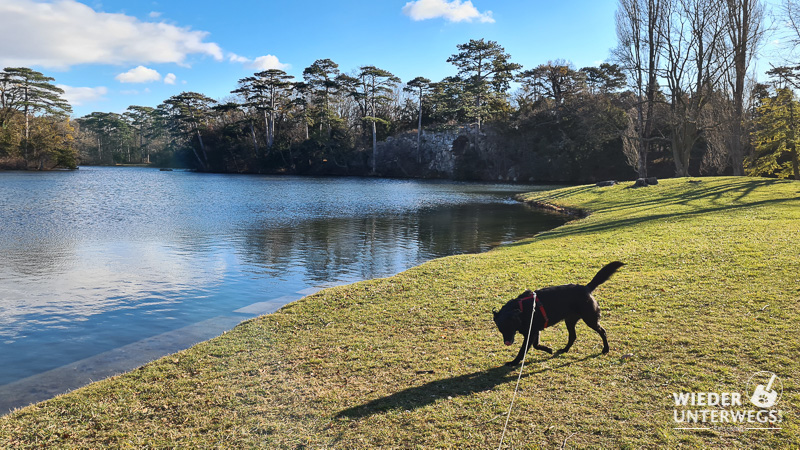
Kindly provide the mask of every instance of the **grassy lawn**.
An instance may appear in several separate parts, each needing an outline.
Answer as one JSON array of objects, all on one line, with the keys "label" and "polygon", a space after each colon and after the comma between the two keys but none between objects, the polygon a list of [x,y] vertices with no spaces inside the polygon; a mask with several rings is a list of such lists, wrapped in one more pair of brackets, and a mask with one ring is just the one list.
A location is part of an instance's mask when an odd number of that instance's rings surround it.
[{"label": "grassy lawn", "polygon": [[[587,283],[602,265],[617,259],[628,264],[595,292],[611,347],[609,355],[600,355],[602,344],[597,334],[580,322],[572,352],[555,358],[537,350],[529,353],[505,441],[507,447],[800,447],[800,182],[744,178],[707,178],[695,183],[687,179],[663,180],[660,185],[632,190],[631,183],[602,188],[586,186],[529,194],[524,199],[589,211],[593,214],[535,237],[482,254],[450,257],[432,261],[393,277],[329,289],[289,305],[274,314],[250,320],[222,336],[133,371],[0,418],[0,448],[23,448],[29,446],[142,447],[487,448],[498,446],[519,370],[502,367],[515,356],[518,346],[505,347],[491,319],[491,310],[528,288],[567,283]],[[781,430],[740,430],[725,424],[702,431],[674,430],[672,392],[744,392],[749,376],[764,369],[780,376],[784,390],[776,407],[782,411]],[[542,343],[560,349],[568,338],[562,323],[542,332]]]}]

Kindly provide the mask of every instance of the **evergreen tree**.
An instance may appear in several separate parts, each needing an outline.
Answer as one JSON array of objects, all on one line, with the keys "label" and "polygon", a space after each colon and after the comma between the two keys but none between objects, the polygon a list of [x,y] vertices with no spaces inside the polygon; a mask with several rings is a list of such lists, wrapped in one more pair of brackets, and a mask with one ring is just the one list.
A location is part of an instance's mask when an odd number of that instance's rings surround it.
[{"label": "evergreen tree", "polygon": [[275,137],[275,117],[284,105],[285,101],[291,92],[293,85],[291,81],[294,77],[279,69],[270,69],[239,80],[239,88],[231,92],[242,94],[246,101],[246,106],[251,106],[262,112],[264,116],[266,135],[266,144],[268,151],[274,145]]},{"label": "evergreen tree", "polygon": [[459,76],[463,78],[474,99],[473,117],[476,119],[479,130],[483,119],[487,114],[489,101],[492,95],[498,95],[505,96],[515,72],[523,67],[518,64],[509,62],[510,55],[505,52],[504,48],[494,41],[481,40],[471,40],[465,44],[456,45],[460,52],[451,56],[447,61],[455,65],[459,71]]},{"label": "evergreen tree", "polygon": [[318,114],[320,126],[325,125],[327,129],[328,137],[330,137],[331,131],[331,120],[334,115],[331,106],[331,99],[342,87],[342,80],[338,64],[329,59],[319,59],[304,70],[303,75],[306,85],[311,92],[318,107],[319,114]]},{"label": "evergreen tree", "polygon": [[793,91],[787,88],[779,88],[775,97],[763,99],[761,106],[757,108],[753,135],[754,155],[745,162],[750,175],[763,176],[773,176],[781,178],[792,177],[796,180],[800,180],[800,162],[798,161],[797,136],[800,123],[800,106]]},{"label": "evergreen tree", "polygon": [[362,105],[362,119],[366,122],[370,123],[372,135],[372,174],[376,173],[377,155],[377,122],[388,124],[386,120],[378,117],[378,108],[391,100],[390,94],[393,90],[401,81],[398,77],[387,71],[373,66],[362,66],[356,80],[358,81],[353,85],[351,80],[349,84],[354,88],[351,92],[352,96]]},{"label": "evergreen tree", "polygon": [[416,77],[407,83],[405,90],[408,92],[413,92],[417,93],[419,109],[417,135],[417,162],[421,163],[421,133],[422,123],[423,103],[423,99],[430,89],[431,80],[424,77]]},{"label": "evergreen tree", "polygon": [[68,102],[62,97],[64,91],[51,83],[54,79],[32,69],[23,67],[14,68],[6,67],[0,74],[0,127],[7,128],[15,115],[21,114],[24,125],[24,131],[21,143],[22,154],[25,160],[34,159],[39,159],[39,167],[42,167],[43,161],[39,156],[39,149],[31,139],[31,120],[37,113],[52,118],[51,122],[67,120],[72,110]]},{"label": "evergreen tree", "polygon": [[196,147],[190,146],[201,169],[205,171],[209,169],[209,160],[202,136],[201,129],[206,128],[211,114],[213,105],[218,102],[200,93],[192,92],[184,92],[168,99],[159,107],[165,114],[173,130],[187,138],[193,134],[197,137],[201,152],[198,154]]}]

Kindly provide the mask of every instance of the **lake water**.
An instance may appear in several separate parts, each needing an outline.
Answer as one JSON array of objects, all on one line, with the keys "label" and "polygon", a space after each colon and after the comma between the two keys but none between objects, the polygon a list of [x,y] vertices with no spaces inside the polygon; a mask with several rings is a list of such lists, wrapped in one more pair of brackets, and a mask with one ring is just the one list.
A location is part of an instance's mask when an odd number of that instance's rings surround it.
[{"label": "lake water", "polygon": [[147,168],[82,168],[78,171],[38,173],[0,171],[0,388],[8,399],[15,391],[37,389],[36,377],[53,369],[48,383],[58,392],[76,387],[62,380],[83,361],[81,369],[90,380],[106,376],[96,355],[117,355],[112,359],[139,361],[131,355],[144,352],[147,360],[211,336],[199,334],[192,340],[175,341],[149,354],[139,343],[158,336],[187,335],[199,330],[216,334],[253,315],[270,312],[321,287],[392,275],[430,259],[453,254],[479,252],[562,224],[563,218],[531,209],[511,199],[513,194],[538,188],[527,186],[346,178],[313,178],[200,174],[188,172],[164,172]]}]

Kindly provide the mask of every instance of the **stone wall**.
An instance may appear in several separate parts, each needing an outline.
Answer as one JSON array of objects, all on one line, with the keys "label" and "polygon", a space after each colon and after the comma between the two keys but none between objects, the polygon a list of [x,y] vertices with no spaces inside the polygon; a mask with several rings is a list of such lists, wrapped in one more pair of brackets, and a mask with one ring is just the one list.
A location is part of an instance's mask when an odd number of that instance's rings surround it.
[{"label": "stone wall", "polygon": [[378,162],[377,169],[380,174],[386,176],[398,176],[402,177],[413,176],[429,178],[458,178],[458,160],[480,145],[477,139],[479,134],[467,127],[458,127],[453,129],[437,130],[423,130],[420,140],[420,163],[417,162],[417,134],[415,130],[396,135],[378,143]]}]

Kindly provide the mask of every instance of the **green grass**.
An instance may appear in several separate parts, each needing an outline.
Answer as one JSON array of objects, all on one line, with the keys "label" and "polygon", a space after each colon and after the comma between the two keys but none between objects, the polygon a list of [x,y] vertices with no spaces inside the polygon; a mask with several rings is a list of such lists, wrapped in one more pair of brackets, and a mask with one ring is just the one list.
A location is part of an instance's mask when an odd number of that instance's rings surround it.
[{"label": "green grass", "polygon": [[[492,448],[498,445],[518,372],[501,366],[518,351],[504,346],[489,313],[526,288],[587,281],[606,263],[618,259],[628,264],[596,291],[611,346],[609,355],[600,355],[601,341],[593,331],[579,323],[577,340],[570,353],[555,358],[535,350],[529,355],[505,441],[508,447],[734,447],[799,447],[800,362],[800,182],[745,178],[709,178],[695,184],[686,179],[666,180],[656,186],[632,190],[629,183],[606,188],[585,186],[528,194],[523,199],[593,212],[589,216],[532,238],[479,255],[456,256],[435,260],[393,277],[329,289],[289,305],[276,313],[251,320],[220,337],[122,375],[0,418],[0,449],[48,446],[85,447],[153,447]],[[675,431],[671,393],[687,391],[742,392],[749,377],[760,369],[776,372],[784,384],[779,406],[784,416],[780,431]],[[567,332],[561,324],[542,332],[543,343],[558,348],[566,342]]]}]

